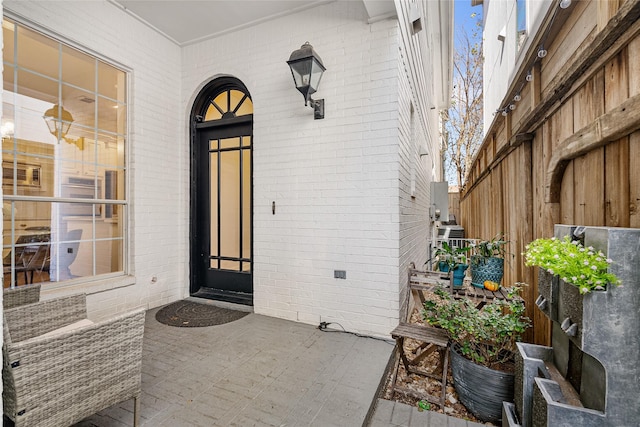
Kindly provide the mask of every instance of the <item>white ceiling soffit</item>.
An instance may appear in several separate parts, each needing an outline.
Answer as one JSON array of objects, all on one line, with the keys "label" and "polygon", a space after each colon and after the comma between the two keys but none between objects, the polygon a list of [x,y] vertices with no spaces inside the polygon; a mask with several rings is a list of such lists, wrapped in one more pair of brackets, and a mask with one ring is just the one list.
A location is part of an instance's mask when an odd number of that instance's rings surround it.
[{"label": "white ceiling soffit", "polygon": [[[160,33],[173,42],[181,46],[192,44],[207,39],[255,25],[279,17],[284,16],[336,0],[178,0],[108,0],[113,4]],[[388,0],[392,5],[394,1]]]},{"label": "white ceiling soffit", "polygon": [[[108,0],[112,3],[137,19],[160,33],[178,45],[184,46],[258,24],[279,17],[284,16],[336,0],[177,0]],[[370,23],[396,16],[394,0],[337,0],[340,1],[362,1],[368,14]]]},{"label": "white ceiling soffit", "polygon": [[367,11],[369,18],[369,23],[371,23],[385,19],[392,18],[397,16],[394,0],[362,0]]}]

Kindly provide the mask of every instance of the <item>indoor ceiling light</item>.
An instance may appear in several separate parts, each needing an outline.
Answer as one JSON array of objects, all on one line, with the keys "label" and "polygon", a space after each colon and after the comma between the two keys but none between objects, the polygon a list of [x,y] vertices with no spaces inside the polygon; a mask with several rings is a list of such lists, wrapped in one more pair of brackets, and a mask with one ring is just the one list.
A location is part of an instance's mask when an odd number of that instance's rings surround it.
[{"label": "indoor ceiling light", "polygon": [[65,138],[74,119],[70,113],[61,106],[56,104],[45,112],[43,117],[51,134],[60,139]]},{"label": "indoor ceiling light", "polygon": [[81,137],[76,140],[69,138],[66,136],[74,119],[70,112],[66,110],[61,106],[56,104],[44,113],[43,117],[51,134],[59,140],[64,140],[68,143],[74,144],[82,151],[84,147],[84,137]]}]

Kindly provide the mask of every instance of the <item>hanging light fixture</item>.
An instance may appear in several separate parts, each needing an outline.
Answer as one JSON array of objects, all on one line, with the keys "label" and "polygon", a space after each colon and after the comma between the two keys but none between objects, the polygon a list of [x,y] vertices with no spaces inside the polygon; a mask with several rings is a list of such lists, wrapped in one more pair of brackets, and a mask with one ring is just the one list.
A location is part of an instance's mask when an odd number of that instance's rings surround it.
[{"label": "hanging light fixture", "polygon": [[529,71],[526,77],[526,81],[530,82],[533,81],[533,76],[531,72],[532,71]]},{"label": "hanging light fixture", "polygon": [[65,139],[71,125],[74,120],[70,112],[66,110],[61,106],[56,104],[45,112],[43,117],[51,134],[60,139]]},{"label": "hanging light fixture", "polygon": [[66,136],[74,119],[70,112],[66,110],[61,106],[56,104],[44,113],[43,117],[51,134],[59,140],[64,140],[68,143],[75,144],[82,151],[84,147],[84,137],[81,137],[76,140],[71,139]]},{"label": "hanging light fixture", "polygon": [[296,88],[301,92],[305,100],[305,107],[310,103],[314,109],[314,119],[324,119],[324,99],[314,100],[310,96],[317,91],[323,73],[326,69],[321,59],[310,44],[307,41],[301,48],[293,52],[287,62],[290,67]]},{"label": "hanging light fixture", "polygon": [[518,102],[521,101],[521,97],[520,93],[518,93],[514,96],[513,100],[514,102]]}]

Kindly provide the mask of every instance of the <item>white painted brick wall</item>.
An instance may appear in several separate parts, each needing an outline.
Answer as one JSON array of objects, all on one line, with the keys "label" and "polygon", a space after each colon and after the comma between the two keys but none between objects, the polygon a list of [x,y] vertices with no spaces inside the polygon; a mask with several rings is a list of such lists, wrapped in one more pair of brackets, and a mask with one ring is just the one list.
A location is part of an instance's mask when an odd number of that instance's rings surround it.
[{"label": "white painted brick wall", "polygon": [[[184,48],[184,111],[188,112],[200,86],[218,74],[229,74],[239,78],[249,88],[254,104],[254,255],[255,259],[254,292],[255,312],[315,324],[321,321],[338,322],[348,330],[387,336],[398,320],[398,169],[398,68],[397,21],[389,20],[369,25],[361,2],[335,2]],[[316,97],[325,99],[325,119],[317,121],[295,88],[286,61],[292,51],[300,47],[306,40],[312,44],[327,68]],[[333,279],[335,269],[346,270],[347,280]],[[276,215],[270,213],[273,200],[276,204]],[[205,57],[213,57],[216,61],[204,61]]]},{"label": "white painted brick wall", "polygon": [[[426,146],[427,142],[424,128],[415,108],[415,101],[412,97],[409,80],[406,74],[401,74],[399,93],[400,97],[399,107],[400,115],[400,180],[399,199],[400,221],[399,239],[400,251],[398,279],[400,296],[400,303],[399,310],[402,319],[406,316],[403,307],[406,296],[408,280],[408,272],[411,262],[418,268],[423,268],[427,257],[427,238],[430,224],[428,216],[429,206],[429,183],[431,179],[431,163],[433,159],[428,156],[420,157],[419,152],[420,146]],[[412,193],[412,179],[414,188]],[[410,113],[413,107],[414,113]]]},{"label": "white painted brick wall", "polygon": [[[234,75],[248,87],[254,103],[254,203],[255,309],[258,313],[315,324],[321,321],[338,322],[348,330],[384,336],[398,323],[399,283],[405,283],[408,262],[424,263],[424,242],[429,225],[425,223],[429,179],[432,159],[420,159],[406,129],[412,93],[405,67],[399,63],[398,21],[392,19],[368,24],[362,2],[334,2],[180,49],[107,2],[38,2],[10,1],[5,6],[52,31],[131,69],[130,125],[131,129],[131,269],[138,283],[90,295],[89,308],[99,318],[140,304],[154,307],[188,295],[189,231],[189,142],[187,120],[197,92],[216,75]],[[327,67],[317,98],[325,98],[326,118],[317,121],[294,87],[286,59],[305,41],[311,42]],[[418,121],[416,138],[432,142],[423,121]],[[416,198],[409,195],[412,162],[416,162]],[[347,280],[333,279],[335,269],[347,270]],[[271,201],[276,201],[276,215],[271,214]]]},{"label": "white painted brick wall", "polygon": [[[88,306],[94,317],[100,318],[138,306],[154,307],[181,298],[187,294],[186,287],[188,227],[187,212],[188,194],[183,191],[188,172],[185,167],[189,153],[181,132],[185,121],[180,106],[180,83],[181,59],[178,47],[106,1],[75,1],[61,2],[39,1],[4,1],[5,8],[63,38],[132,70],[130,77],[130,170],[131,184],[130,203],[131,273],[138,277],[135,285],[89,295]],[[54,297],[63,291],[45,291],[45,298]],[[151,284],[151,276],[157,276],[157,283]]]},{"label": "white painted brick wall", "polygon": [[[399,194],[400,224],[399,237],[400,245],[399,274],[400,310],[406,298],[409,265],[413,263],[417,269],[424,269],[428,257],[427,238],[434,231],[429,217],[430,193],[430,183],[442,179],[442,166],[439,147],[440,141],[437,110],[433,108],[433,91],[423,94],[411,77],[411,72],[418,76],[422,76],[434,85],[438,84],[433,77],[432,67],[439,64],[428,63],[424,64],[420,61],[410,58],[408,51],[421,51],[419,45],[424,43],[427,56],[433,47],[427,46],[422,32],[415,36],[405,36],[400,43],[400,60],[398,64],[400,77],[399,96],[400,129],[399,136],[400,169],[399,178],[400,183]],[[429,154],[420,158],[419,153],[421,148]],[[402,311],[400,315],[403,319],[407,315]]]}]

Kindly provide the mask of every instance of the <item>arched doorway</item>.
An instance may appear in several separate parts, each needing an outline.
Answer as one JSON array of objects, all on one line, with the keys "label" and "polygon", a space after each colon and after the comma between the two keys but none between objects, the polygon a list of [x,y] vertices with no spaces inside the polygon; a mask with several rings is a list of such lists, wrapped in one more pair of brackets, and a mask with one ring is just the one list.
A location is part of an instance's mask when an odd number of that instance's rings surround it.
[{"label": "arched doorway", "polygon": [[253,305],[252,216],[253,197],[252,190],[253,105],[248,90],[239,80],[231,77],[222,77],[214,80],[204,87],[194,102],[191,118],[191,224],[190,294],[195,296],[249,305]]}]

